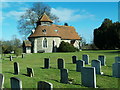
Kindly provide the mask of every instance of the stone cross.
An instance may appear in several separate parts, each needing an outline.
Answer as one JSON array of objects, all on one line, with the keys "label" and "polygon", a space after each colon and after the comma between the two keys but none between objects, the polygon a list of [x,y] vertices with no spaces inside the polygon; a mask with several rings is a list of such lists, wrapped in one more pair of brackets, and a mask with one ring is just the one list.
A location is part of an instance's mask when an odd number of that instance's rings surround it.
[{"label": "stone cross", "polygon": [[0,90],[2,90],[4,82],[4,75],[0,73]]},{"label": "stone cross", "polygon": [[81,80],[82,84],[83,85],[87,87],[97,88],[96,87],[96,78],[95,67],[82,67],[81,70],[81,78],[82,82]]},{"label": "stone cross", "polygon": [[10,56],[10,61],[13,61],[12,56]]},{"label": "stone cross", "polygon": [[15,62],[14,63],[14,74],[18,75],[19,73],[19,63]]},{"label": "stone cross", "polygon": [[60,69],[60,82],[63,83],[68,83],[68,69]]},{"label": "stone cross", "polygon": [[91,62],[92,67],[95,67],[96,74],[103,74],[103,72],[101,72],[101,61],[99,60],[92,60],[92,64]]},{"label": "stone cross", "polygon": [[120,78],[120,63],[114,63],[112,66],[112,73],[113,77]]},{"label": "stone cross", "polygon": [[11,90],[22,90],[22,82],[19,78],[13,77],[10,78],[11,86]]},{"label": "stone cross", "polygon": [[105,62],[106,64],[106,57],[103,55],[99,55],[98,57],[98,61],[99,59],[101,61],[101,65],[104,66],[106,66]]},{"label": "stone cross", "polygon": [[77,60],[77,56],[72,56],[72,60],[73,64],[75,64]]},{"label": "stone cross", "polygon": [[27,74],[29,77],[33,77],[34,76],[34,72],[32,68],[28,68],[27,66]]},{"label": "stone cross", "polygon": [[58,60],[58,69],[60,69],[64,68],[64,60],[60,58]]},{"label": "stone cross", "polygon": [[38,90],[53,90],[53,85],[51,83],[44,81],[39,81],[38,84]]},{"label": "stone cross", "polygon": [[85,65],[85,61],[81,60],[77,60],[79,61],[76,61],[76,70],[77,72],[81,72],[81,67],[84,67]]},{"label": "stone cross", "polygon": [[85,62],[85,64],[89,64],[89,55],[84,54],[83,56],[82,54],[82,60],[86,61]]},{"label": "stone cross", "polygon": [[49,58],[44,58],[44,68],[48,69],[49,68],[50,60]]},{"label": "stone cross", "polygon": [[118,57],[115,57],[115,63],[116,63],[120,62],[120,56],[116,56]]}]

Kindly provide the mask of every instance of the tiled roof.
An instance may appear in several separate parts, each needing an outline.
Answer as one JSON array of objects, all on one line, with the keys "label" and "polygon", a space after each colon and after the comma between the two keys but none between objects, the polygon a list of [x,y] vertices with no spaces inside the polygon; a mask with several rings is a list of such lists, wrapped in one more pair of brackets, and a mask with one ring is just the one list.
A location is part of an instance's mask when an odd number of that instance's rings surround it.
[{"label": "tiled roof", "polygon": [[61,39],[80,39],[80,38],[77,32],[76,32],[74,27],[70,26],[64,26],[56,25],[52,24],[51,26],[41,26],[39,25],[36,29],[34,33],[29,36],[29,38],[34,37],[36,37],[43,36],[41,37],[46,36],[57,37],[61,37]]},{"label": "tiled roof", "polygon": [[26,47],[27,46],[31,47],[31,42],[27,40],[23,41],[23,43]]},{"label": "tiled roof", "polygon": [[40,20],[41,21],[45,21],[54,22],[44,13]]}]

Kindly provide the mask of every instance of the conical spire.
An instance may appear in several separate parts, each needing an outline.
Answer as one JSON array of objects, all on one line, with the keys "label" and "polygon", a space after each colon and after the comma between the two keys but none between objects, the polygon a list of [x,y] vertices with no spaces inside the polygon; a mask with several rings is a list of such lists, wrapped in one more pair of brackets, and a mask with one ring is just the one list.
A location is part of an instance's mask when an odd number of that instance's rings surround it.
[{"label": "conical spire", "polygon": [[54,22],[45,14],[47,13],[44,13],[41,18],[40,21],[43,22],[41,21],[46,22]]}]

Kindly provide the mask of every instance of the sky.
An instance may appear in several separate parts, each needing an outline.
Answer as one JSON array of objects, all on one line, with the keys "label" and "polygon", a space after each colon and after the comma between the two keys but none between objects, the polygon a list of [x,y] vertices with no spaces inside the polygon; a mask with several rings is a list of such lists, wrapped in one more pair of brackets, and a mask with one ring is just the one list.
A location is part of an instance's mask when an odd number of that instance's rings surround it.
[{"label": "sky", "polygon": [[[117,22],[118,20],[118,3],[117,1],[115,2],[43,2],[51,7],[51,13],[52,13],[59,17],[59,18],[61,22],[58,24],[63,25],[64,25],[65,22],[68,23],[69,26],[74,26],[78,35],[79,35],[85,39],[87,43],[91,43],[91,42],[93,39],[93,33],[94,29],[98,28],[101,25],[105,18],[108,18],[114,22]],[[22,35],[19,34],[17,27],[17,21],[18,21],[20,16],[24,14],[26,9],[30,8],[34,2],[2,2],[2,7],[0,11],[0,13],[2,16],[0,19],[0,23],[2,27],[2,35],[0,32],[0,40],[11,40],[13,36],[14,35],[15,35],[20,39],[22,40]]]}]

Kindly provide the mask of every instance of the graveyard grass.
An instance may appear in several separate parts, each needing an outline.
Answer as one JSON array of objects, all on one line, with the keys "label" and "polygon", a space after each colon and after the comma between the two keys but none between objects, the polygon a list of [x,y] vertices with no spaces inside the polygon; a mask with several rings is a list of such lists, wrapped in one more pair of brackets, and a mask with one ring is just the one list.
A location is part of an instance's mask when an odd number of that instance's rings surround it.
[{"label": "graveyard grass", "polygon": [[[25,58],[21,58],[21,56],[20,56],[17,58],[13,58],[13,61],[9,61],[8,55],[4,56],[4,60],[2,60],[2,73],[4,74],[5,78],[4,84],[4,88],[10,88],[10,77],[17,77],[21,79],[22,81],[22,87],[25,88],[37,88],[37,85],[38,81],[46,81],[52,83],[54,88],[88,88],[81,85],[81,74],[80,72],[76,72],[76,65],[74,64],[72,64],[72,56],[75,55],[77,56],[79,60],[81,60],[83,54],[88,54],[90,58],[89,59],[91,64],[91,60],[97,59],[98,57],[98,55],[105,55],[106,57],[106,65],[108,66],[102,66],[101,68],[104,73],[104,75],[97,75],[96,79],[97,81],[97,87],[100,88],[118,88],[118,78],[116,78],[112,77],[112,65],[115,61],[114,57],[119,55],[117,50],[87,50],[89,51],[85,51],[70,53],[43,53],[31,54],[27,54],[26,53]],[[61,70],[57,69],[57,59],[59,58],[63,58],[65,61],[65,68],[68,69],[68,75],[70,79],[74,79],[72,84],[66,84],[60,83],[60,71]],[[20,67],[20,74],[18,75],[14,75],[14,73],[13,66],[14,62],[18,62]],[[43,69],[44,65],[44,58],[50,58],[50,68],[48,69]],[[27,72],[27,67],[33,68],[34,72],[34,77],[30,77],[26,76]],[[85,65],[89,67],[92,65]],[[14,54],[13,56],[15,57]]]}]

